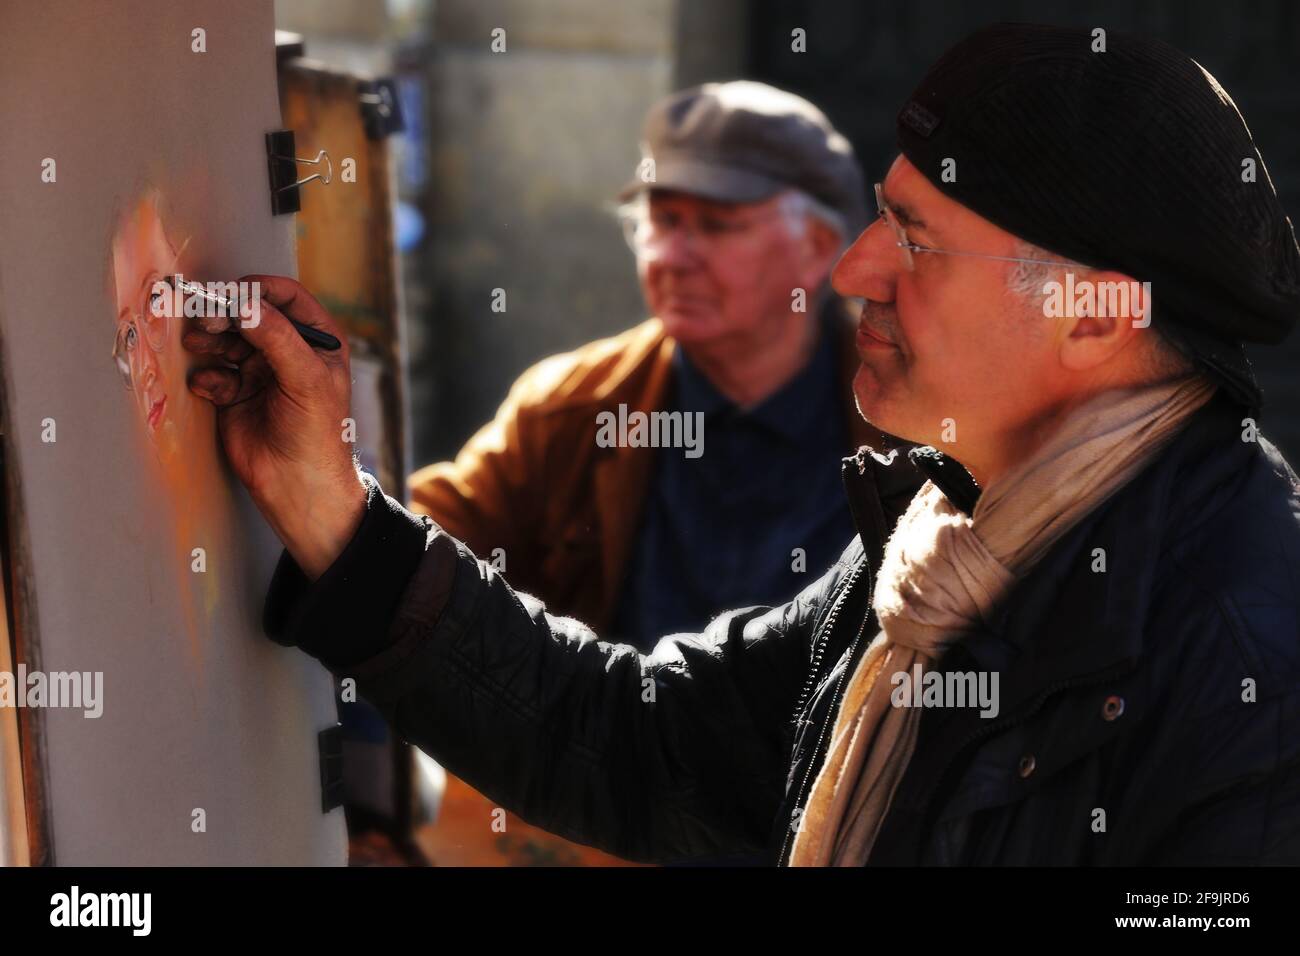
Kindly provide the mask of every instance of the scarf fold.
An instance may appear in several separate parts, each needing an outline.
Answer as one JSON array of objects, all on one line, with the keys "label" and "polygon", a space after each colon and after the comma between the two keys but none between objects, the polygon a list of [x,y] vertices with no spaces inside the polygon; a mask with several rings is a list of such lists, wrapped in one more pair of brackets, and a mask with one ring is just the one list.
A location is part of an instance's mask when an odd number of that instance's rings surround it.
[{"label": "scarf fold", "polygon": [[1215,385],[1197,374],[1175,381],[1102,393],[1072,411],[1044,443],[982,493],[970,518],[954,506],[931,481],[921,486],[890,537],[875,584],[872,603],[881,629],[862,654],[837,710],[828,751],[799,820],[790,866],[861,866],[867,860],[913,752],[921,716],[920,709],[891,705],[894,674],[925,674],[953,643],[989,617],[1011,588],[1062,535],[1134,477],[1214,393]]}]

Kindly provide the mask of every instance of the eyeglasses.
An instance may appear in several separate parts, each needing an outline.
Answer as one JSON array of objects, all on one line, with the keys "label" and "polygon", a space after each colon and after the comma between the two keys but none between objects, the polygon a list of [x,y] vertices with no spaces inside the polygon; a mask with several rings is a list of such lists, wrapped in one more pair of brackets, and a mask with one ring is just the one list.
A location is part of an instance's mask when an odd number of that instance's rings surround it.
[{"label": "eyeglasses", "polygon": [[621,215],[620,220],[626,244],[638,258],[649,258],[657,255],[662,245],[674,231],[682,231],[702,254],[707,256],[715,253],[733,239],[751,232],[753,226],[770,220],[783,213],[778,209],[768,214],[739,220],[723,218],[705,213],[699,216],[696,224],[687,226],[681,217],[674,214],[654,216],[644,209]]},{"label": "eyeglasses", "polygon": [[1005,261],[1050,264],[1070,267],[1078,264],[1058,260],[1012,257],[931,248],[909,241],[905,231],[894,212],[885,202],[881,183],[877,183],[874,187],[879,215],[888,223],[895,234],[902,257],[903,266],[908,271],[914,271],[913,253],[928,253],[963,256]]},{"label": "eyeglasses", "polygon": [[153,303],[155,293],[151,292],[149,300],[150,305],[143,314],[137,313],[127,320],[118,324],[112,352],[112,356],[128,390],[133,390],[133,366],[140,363],[143,354],[137,354],[142,340],[153,351],[161,353],[166,343],[170,324],[170,316],[166,314],[160,316],[154,314]]}]

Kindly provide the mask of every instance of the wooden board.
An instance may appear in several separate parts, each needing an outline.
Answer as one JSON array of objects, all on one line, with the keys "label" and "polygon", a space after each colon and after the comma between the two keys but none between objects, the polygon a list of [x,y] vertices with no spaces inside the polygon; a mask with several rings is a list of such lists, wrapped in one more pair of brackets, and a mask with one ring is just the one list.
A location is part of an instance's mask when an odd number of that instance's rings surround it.
[{"label": "wooden board", "polygon": [[[324,148],[332,159],[333,179],[327,187],[316,181],[301,188],[302,208],[296,217],[298,278],[348,331],[354,357],[376,369],[369,379],[354,374],[354,388],[367,387],[367,394],[354,396],[354,406],[373,397],[377,413],[358,419],[358,439],[363,463],[391,493],[401,488],[406,469],[407,440],[397,268],[394,238],[392,173],[387,139],[367,137],[361,117],[357,76],[306,59],[294,58],[280,65],[279,84],[284,124],[295,132],[299,157],[313,158]],[[345,178],[345,163],[350,160],[355,179]],[[305,175],[318,169],[304,165]]]},{"label": "wooden board", "polygon": [[[301,57],[302,44],[294,38],[281,38],[278,74],[281,106],[286,127],[295,130],[297,156],[313,159],[324,148],[332,170],[331,183],[313,182],[302,187],[296,231],[299,278],[342,325],[351,341],[352,407],[360,462],[390,492],[400,497],[408,448],[398,279],[394,233],[392,173],[388,138],[367,136],[359,97],[366,78]],[[364,702],[339,704],[343,726],[343,788],[350,828],[351,864],[406,863],[419,856],[409,837],[416,817],[410,749],[387,732],[378,713]],[[304,165],[302,176],[322,167]]]},{"label": "wooden board", "polygon": [[[24,787],[24,773],[20,741],[19,714],[24,713],[16,708],[0,707],[0,866],[23,866],[31,864],[32,856],[28,835],[27,802]],[[17,657],[9,613],[9,588],[8,563],[0,551],[0,673],[15,674]],[[3,456],[0,452],[0,472],[3,472]]]}]

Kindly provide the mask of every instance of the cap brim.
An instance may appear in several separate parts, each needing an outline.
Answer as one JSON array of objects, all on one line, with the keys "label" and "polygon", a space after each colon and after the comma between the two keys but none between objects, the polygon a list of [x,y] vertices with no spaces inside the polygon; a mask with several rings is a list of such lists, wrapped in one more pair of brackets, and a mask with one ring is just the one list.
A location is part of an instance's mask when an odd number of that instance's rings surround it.
[{"label": "cap brim", "polygon": [[629,200],[644,190],[666,190],[685,193],[720,202],[737,202],[742,203],[763,201],[790,187],[788,183],[755,171],[709,163],[698,160],[674,159],[659,159],[654,166],[652,178],[633,177],[617,195],[621,201]]}]

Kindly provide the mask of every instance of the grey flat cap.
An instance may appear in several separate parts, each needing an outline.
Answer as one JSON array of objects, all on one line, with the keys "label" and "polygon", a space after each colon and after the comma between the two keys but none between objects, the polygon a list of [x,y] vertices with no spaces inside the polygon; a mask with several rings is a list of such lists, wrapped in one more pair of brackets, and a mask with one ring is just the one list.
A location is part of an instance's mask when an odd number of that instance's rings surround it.
[{"label": "grey flat cap", "polygon": [[643,125],[642,162],[635,177],[619,193],[625,201],[645,189],[675,190],[725,202],[759,202],[787,188],[799,188],[844,216],[851,239],[865,224],[865,192],[861,173],[849,141],[835,129],[823,113],[804,98],[752,80],[706,84],[680,91],[657,102],[649,111]]}]

